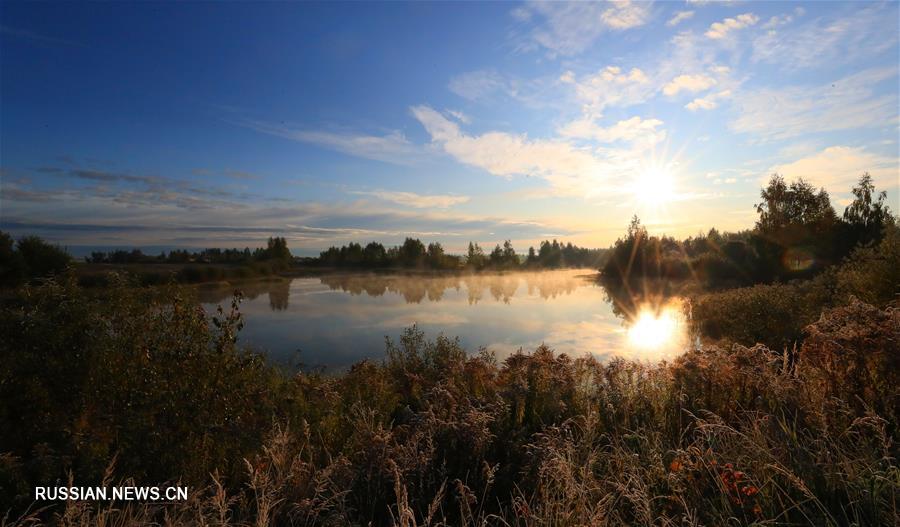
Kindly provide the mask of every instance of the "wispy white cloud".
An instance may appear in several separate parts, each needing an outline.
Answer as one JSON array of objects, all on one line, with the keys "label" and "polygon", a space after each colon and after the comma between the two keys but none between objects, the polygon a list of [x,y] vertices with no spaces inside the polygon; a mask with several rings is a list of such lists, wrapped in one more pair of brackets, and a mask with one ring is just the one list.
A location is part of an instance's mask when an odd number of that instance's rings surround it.
[{"label": "wispy white cloud", "polygon": [[604,143],[611,143],[619,141],[630,142],[640,140],[650,143],[655,143],[665,139],[666,133],[658,128],[664,124],[660,119],[646,119],[637,116],[620,121],[609,127],[602,127],[594,120],[587,118],[578,119],[570,122],[559,130],[560,136],[594,140]]},{"label": "wispy white cloud", "polygon": [[715,109],[718,105],[718,100],[728,98],[733,94],[730,90],[723,90],[718,92],[710,94],[700,98],[696,98],[684,106],[690,111],[707,110]]},{"label": "wispy white cloud", "polygon": [[394,131],[384,135],[370,135],[351,132],[337,132],[292,128],[282,124],[261,121],[246,120],[236,123],[260,132],[303,143],[311,144],[357,157],[404,165],[412,164],[421,159],[423,154],[420,148],[414,145],[400,132]]},{"label": "wispy white cloud", "polygon": [[583,107],[584,112],[597,116],[608,106],[627,106],[641,103],[650,98],[656,89],[645,72],[638,68],[632,68],[626,71],[617,66],[607,66],[596,73],[578,79],[574,73],[570,71],[565,72],[560,78],[561,83],[574,85],[576,96]]},{"label": "wispy white cloud", "polygon": [[772,29],[789,24],[794,21],[795,16],[802,16],[806,11],[801,7],[797,7],[793,13],[786,13],[773,16],[765,23],[761,27],[764,29]]},{"label": "wispy white cloud", "polygon": [[470,124],[471,120],[469,116],[458,110],[447,109],[445,110],[448,115],[465,124]]},{"label": "wispy white cloud", "polygon": [[715,85],[717,80],[705,75],[679,75],[663,87],[663,93],[668,96],[673,96],[677,94],[681,91],[694,92],[703,91]]},{"label": "wispy white cloud", "polygon": [[499,91],[507,91],[507,82],[496,70],[477,70],[458,75],[451,79],[449,86],[450,91],[466,99],[475,100],[483,99]]},{"label": "wispy white cloud", "polygon": [[[501,73],[494,69],[489,68],[470,71],[454,75],[448,83],[448,89],[453,93],[469,101],[487,104],[501,104],[511,102],[517,102],[531,109],[552,108],[558,109],[562,103],[559,99],[559,87],[561,82],[555,74],[524,78],[507,73]],[[447,115],[454,115],[449,110]]]},{"label": "wispy white cloud", "polygon": [[[622,178],[633,178],[641,169],[644,157],[640,146],[610,149],[580,147],[562,139],[529,139],[526,135],[492,131],[479,135],[467,135],[459,126],[428,106],[418,106],[411,109],[413,114],[431,136],[433,143],[461,163],[480,168],[495,176],[510,177],[520,175],[538,177],[548,182],[556,195],[565,196],[594,197],[600,195],[610,196],[623,192]],[[601,129],[606,138],[624,138],[634,126],[620,123],[619,128]],[[630,123],[646,123],[652,129],[658,125],[655,120],[643,121],[639,119]]]},{"label": "wispy white cloud", "polygon": [[[407,235],[429,240],[440,240],[449,248],[454,242],[460,250],[468,239],[497,240],[508,238],[537,238],[540,233],[551,231],[567,233],[572,231],[562,223],[519,219],[514,215],[471,214],[418,207],[406,211],[392,204],[381,205],[368,201],[332,202],[301,201],[287,198],[276,201],[244,198],[235,195],[222,199],[198,197],[183,191],[114,189],[98,186],[48,190],[4,182],[0,186],[3,207],[2,228],[16,235],[33,234],[72,245],[120,245],[125,246],[160,245],[196,247],[211,246],[259,246],[268,235],[286,236],[292,248],[322,249],[330,245],[355,241],[378,240],[384,243],[400,243]],[[383,197],[393,203],[410,197],[386,192]]]},{"label": "wispy white cloud", "polygon": [[831,194],[847,194],[865,171],[872,175],[877,187],[883,189],[897,188],[900,184],[900,159],[876,154],[859,147],[841,146],[831,146],[791,162],[775,165],[769,169],[768,174],[776,172],[790,179],[802,178],[818,186],[824,186]]},{"label": "wispy white cloud", "polygon": [[695,12],[693,11],[680,11],[675,13],[673,17],[667,21],[666,25],[670,27],[674,27],[682,22],[690,19],[694,16]]},{"label": "wispy white cloud", "polygon": [[468,202],[471,199],[467,196],[453,195],[427,195],[408,192],[377,190],[375,191],[353,191],[352,194],[372,196],[382,200],[414,208],[423,208],[432,209],[437,208],[444,209],[456,205]]},{"label": "wispy white cloud", "polygon": [[759,17],[752,13],[745,13],[732,18],[726,18],[720,22],[716,22],[712,24],[705,34],[708,38],[717,40],[725,38],[730,32],[748,27],[754,25],[759,21]]},{"label": "wispy white cloud", "polygon": [[805,69],[825,65],[845,64],[878,55],[896,47],[898,37],[896,13],[886,13],[887,4],[859,4],[865,8],[852,7],[852,11],[815,18],[803,24],[786,27],[779,27],[792,20],[791,15],[774,16],[764,27],[769,30],[753,39],[751,61],[778,65],[787,70]]},{"label": "wispy white cloud", "polygon": [[604,32],[625,30],[644,25],[649,19],[651,12],[649,3],[624,1],[606,3],[592,2],[566,2],[534,1],[513,10],[512,14],[519,21],[531,23],[532,27],[524,42],[519,48],[527,49],[544,48],[554,55],[575,55],[584,51],[594,43]]},{"label": "wispy white cloud", "polygon": [[820,86],[791,86],[778,88],[760,89],[738,93],[736,99],[740,108],[739,116],[729,124],[734,131],[753,134],[762,140],[782,139],[817,132],[896,125],[898,110],[898,98],[896,92],[880,95],[874,89],[877,84],[896,78],[898,73],[896,66],[868,69]]}]

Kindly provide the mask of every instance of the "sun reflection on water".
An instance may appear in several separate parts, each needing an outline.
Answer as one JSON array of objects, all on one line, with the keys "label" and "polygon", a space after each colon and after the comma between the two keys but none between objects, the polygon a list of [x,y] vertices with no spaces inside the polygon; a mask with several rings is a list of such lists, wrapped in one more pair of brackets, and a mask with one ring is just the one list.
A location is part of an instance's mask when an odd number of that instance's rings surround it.
[{"label": "sun reflection on water", "polygon": [[662,306],[643,305],[639,308],[626,330],[628,343],[643,359],[658,359],[669,358],[684,351],[684,346],[686,342],[686,330],[684,322],[684,316],[680,308],[680,304],[672,303]]}]

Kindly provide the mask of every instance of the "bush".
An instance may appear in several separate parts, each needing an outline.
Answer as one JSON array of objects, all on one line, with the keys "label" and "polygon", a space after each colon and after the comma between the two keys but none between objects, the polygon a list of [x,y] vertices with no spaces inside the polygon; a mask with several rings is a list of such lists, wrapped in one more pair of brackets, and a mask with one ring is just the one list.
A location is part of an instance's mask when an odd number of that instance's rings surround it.
[{"label": "bush", "polygon": [[[169,504],[67,502],[20,518],[22,523],[149,525],[475,525],[792,524],[815,525],[896,525],[900,474],[897,462],[898,312],[857,302],[825,313],[809,328],[795,369],[782,353],[761,346],[705,347],[658,366],[618,359],[603,364],[588,355],[572,359],[543,345],[532,353],[519,352],[498,363],[488,351],[469,356],[454,338],[426,339],[414,326],[388,345],[384,362],[363,361],[342,374],[300,373],[289,376],[235,345],[242,324],[237,302],[209,317],[184,290],[136,288],[122,282],[99,294],[80,289],[70,280],[51,280],[5,301],[0,318],[0,445],[0,496],[16,515],[28,506],[33,485],[66,480],[69,469],[80,484],[134,480],[146,485],[179,479],[193,488],[188,502]],[[759,290],[750,295],[760,302],[776,302],[783,291]]]},{"label": "bush", "polygon": [[886,235],[878,245],[858,248],[841,266],[827,270],[811,280],[747,287],[700,295],[694,298],[692,305],[693,326],[700,334],[713,339],[722,339],[748,346],[762,343],[774,349],[789,347],[802,341],[804,328],[818,319],[824,309],[845,304],[855,297],[881,307],[898,300],[900,293],[900,229],[892,225],[886,229]]},{"label": "bush", "polygon": [[260,431],[268,428],[286,381],[265,364],[262,357],[235,348],[236,332],[241,322],[235,305],[210,320],[185,291],[169,289],[135,289],[120,282],[102,295],[88,295],[69,278],[20,291],[15,299],[7,301],[0,322],[0,444],[13,455],[26,461],[23,470],[35,481],[52,481],[65,476],[64,470],[73,468],[80,477],[97,482],[114,455],[119,473],[142,480],[161,481],[178,479],[195,484],[205,481],[213,467],[230,476],[243,472],[241,459],[256,450],[263,438]]},{"label": "bush", "polygon": [[716,340],[721,339],[748,346],[760,343],[777,350],[792,346],[802,341],[803,329],[819,317],[823,308],[830,304],[832,296],[827,277],[820,277],[812,281],[784,284],[758,285],[699,296],[692,303],[692,319],[694,327],[704,336]]},{"label": "bush", "polygon": [[12,238],[7,234],[0,231],[0,286],[13,287],[27,281],[33,281],[61,273],[67,269],[71,263],[71,258],[66,251],[58,246],[49,244],[37,236],[29,236],[21,238],[14,246]]},{"label": "bush", "polygon": [[882,306],[890,302],[900,299],[900,227],[892,223],[885,228],[885,236],[876,246],[858,248],[840,268],[837,274],[837,283],[838,293],[844,298],[854,296],[866,302]]}]

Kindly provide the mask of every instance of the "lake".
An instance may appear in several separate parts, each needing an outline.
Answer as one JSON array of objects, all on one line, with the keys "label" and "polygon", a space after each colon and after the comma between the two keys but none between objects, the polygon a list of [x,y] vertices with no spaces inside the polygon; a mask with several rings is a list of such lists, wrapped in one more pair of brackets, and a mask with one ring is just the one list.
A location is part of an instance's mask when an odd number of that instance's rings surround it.
[{"label": "lake", "polygon": [[603,360],[614,356],[651,361],[673,357],[687,348],[686,326],[679,298],[614,302],[596,279],[596,271],[590,269],[451,275],[415,275],[368,273],[343,273],[299,278],[249,282],[228,287],[199,287],[200,299],[207,310],[214,310],[217,304],[228,305],[233,289],[240,289],[245,296],[241,308],[246,323],[238,341],[266,354],[274,361],[285,365],[342,369],[364,358],[381,359],[384,354],[386,336],[396,341],[404,329],[416,323],[430,338],[440,334],[459,337],[462,345],[472,353],[485,346],[501,359],[521,348],[528,352],[544,342],[555,350],[577,356],[589,353]]}]

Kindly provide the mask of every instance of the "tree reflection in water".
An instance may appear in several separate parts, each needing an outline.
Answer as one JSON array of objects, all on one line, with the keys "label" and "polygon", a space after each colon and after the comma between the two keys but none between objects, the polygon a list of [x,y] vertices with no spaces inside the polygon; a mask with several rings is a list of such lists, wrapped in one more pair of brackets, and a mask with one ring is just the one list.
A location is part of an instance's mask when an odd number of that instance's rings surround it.
[{"label": "tree reflection in water", "polygon": [[602,284],[593,270],[560,270],[539,272],[479,273],[463,274],[339,273],[292,279],[250,281],[222,287],[198,286],[200,300],[213,310],[216,304],[227,304],[235,290],[240,290],[246,299],[242,308],[248,320],[242,339],[285,358],[300,346],[310,358],[327,365],[346,364],[367,357],[378,357],[383,352],[384,336],[396,336],[402,329],[416,323],[433,334],[459,335],[472,350],[484,345],[503,355],[504,350],[529,349],[546,342],[558,351],[573,354],[590,353],[600,356],[623,356],[653,360],[683,352],[683,337],[687,326],[681,310],[679,290],[668,284],[643,284],[638,291]]},{"label": "tree reflection in water", "polygon": [[354,295],[382,296],[386,293],[393,293],[402,296],[407,303],[420,303],[426,300],[433,302],[440,302],[448,289],[458,291],[463,287],[467,292],[468,302],[471,306],[483,300],[486,290],[494,301],[508,304],[517,294],[523,282],[528,295],[538,294],[544,300],[570,294],[577,288],[583,286],[590,270],[581,275],[569,274],[562,276],[558,273],[491,273],[444,275],[423,275],[381,274],[373,273],[333,274],[320,277],[320,282],[333,290],[345,292]]},{"label": "tree reflection in water", "polygon": [[225,288],[218,284],[212,286],[206,285],[198,286],[198,297],[200,302],[208,304],[220,304],[229,302],[236,291],[241,291],[244,300],[251,301],[264,294],[268,295],[271,311],[285,311],[289,306],[291,279],[278,279],[256,280],[236,283]]}]

